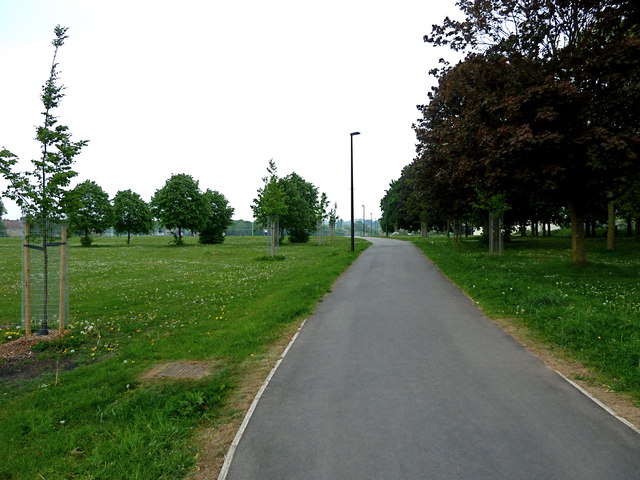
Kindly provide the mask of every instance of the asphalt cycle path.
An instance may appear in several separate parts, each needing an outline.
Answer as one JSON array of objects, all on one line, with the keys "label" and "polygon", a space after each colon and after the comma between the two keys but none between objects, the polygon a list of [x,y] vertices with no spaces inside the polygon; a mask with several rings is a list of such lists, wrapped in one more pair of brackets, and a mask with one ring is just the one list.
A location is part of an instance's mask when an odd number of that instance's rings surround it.
[{"label": "asphalt cycle path", "polygon": [[409,242],[385,239],[370,239],[373,243],[344,274],[305,324],[262,395],[236,449],[228,470],[222,474],[227,480],[460,479],[545,479],[615,480],[640,479],[640,435],[601,408],[490,321]]}]

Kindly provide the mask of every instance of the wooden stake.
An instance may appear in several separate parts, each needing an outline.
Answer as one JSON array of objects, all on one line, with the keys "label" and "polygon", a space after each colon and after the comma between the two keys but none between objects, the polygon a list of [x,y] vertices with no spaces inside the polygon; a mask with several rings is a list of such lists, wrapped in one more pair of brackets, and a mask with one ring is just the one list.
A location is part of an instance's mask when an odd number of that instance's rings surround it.
[{"label": "wooden stake", "polygon": [[25,336],[31,335],[31,276],[30,253],[30,249],[28,245],[30,234],[30,228],[27,222],[24,228],[23,254],[24,256],[24,283],[23,287],[24,303]]}]

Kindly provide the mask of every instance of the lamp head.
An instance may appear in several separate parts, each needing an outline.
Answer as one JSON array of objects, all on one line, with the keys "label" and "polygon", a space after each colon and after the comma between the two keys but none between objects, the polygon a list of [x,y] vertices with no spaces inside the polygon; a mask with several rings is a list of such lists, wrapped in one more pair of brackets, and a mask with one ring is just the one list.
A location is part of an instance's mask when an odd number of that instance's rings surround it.
[{"label": "lamp head", "polygon": [[360,132],[354,132],[350,133],[351,136],[358,135],[360,135]]}]

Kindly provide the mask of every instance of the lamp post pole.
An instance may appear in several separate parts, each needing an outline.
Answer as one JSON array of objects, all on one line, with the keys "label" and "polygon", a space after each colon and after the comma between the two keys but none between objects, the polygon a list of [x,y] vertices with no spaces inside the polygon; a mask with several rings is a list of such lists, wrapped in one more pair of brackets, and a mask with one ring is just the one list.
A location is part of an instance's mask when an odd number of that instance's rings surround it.
[{"label": "lamp post pole", "polygon": [[351,251],[354,252],[354,236],[355,232],[354,227],[355,229],[354,218],[354,186],[353,163],[353,136],[361,133],[359,132],[350,132],[351,148]]},{"label": "lamp post pole", "polygon": [[365,205],[362,205],[363,209],[363,238],[366,234],[366,226],[365,209]]}]

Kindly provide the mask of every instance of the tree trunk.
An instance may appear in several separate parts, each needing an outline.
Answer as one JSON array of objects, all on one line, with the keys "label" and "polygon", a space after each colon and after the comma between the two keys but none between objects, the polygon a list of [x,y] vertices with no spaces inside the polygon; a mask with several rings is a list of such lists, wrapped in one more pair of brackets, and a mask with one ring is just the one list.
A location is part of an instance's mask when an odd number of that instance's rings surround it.
[{"label": "tree trunk", "polygon": [[483,222],[483,234],[486,235],[490,235],[490,214],[487,210],[482,212]]},{"label": "tree trunk", "polygon": [[615,219],[615,207],[612,193],[608,193],[607,214],[608,219],[607,226],[607,239],[606,246],[607,250],[615,250],[615,232],[616,228]]},{"label": "tree trunk", "polygon": [[635,218],[635,239],[636,241],[640,241],[640,216],[639,216]]},{"label": "tree trunk", "polygon": [[571,201],[569,204],[572,238],[572,260],[574,264],[583,266],[587,264],[585,248],[585,239],[584,216],[582,209],[582,205],[579,205]]},{"label": "tree trunk", "polygon": [[421,237],[423,238],[427,238],[427,222],[421,221]]},{"label": "tree trunk", "polygon": [[520,224],[519,227],[520,236],[522,237],[526,237],[526,225],[524,222]]},{"label": "tree trunk", "polygon": [[130,245],[130,235],[131,237],[130,231],[127,231],[128,236],[127,237],[127,244]]},{"label": "tree trunk", "polygon": [[271,224],[271,256],[273,259],[276,255],[276,234],[277,236],[276,227],[276,223],[272,221]]},{"label": "tree trunk", "polygon": [[628,237],[632,237],[633,235],[633,226],[632,219],[631,215],[627,215],[626,217],[627,231],[627,235]]}]

